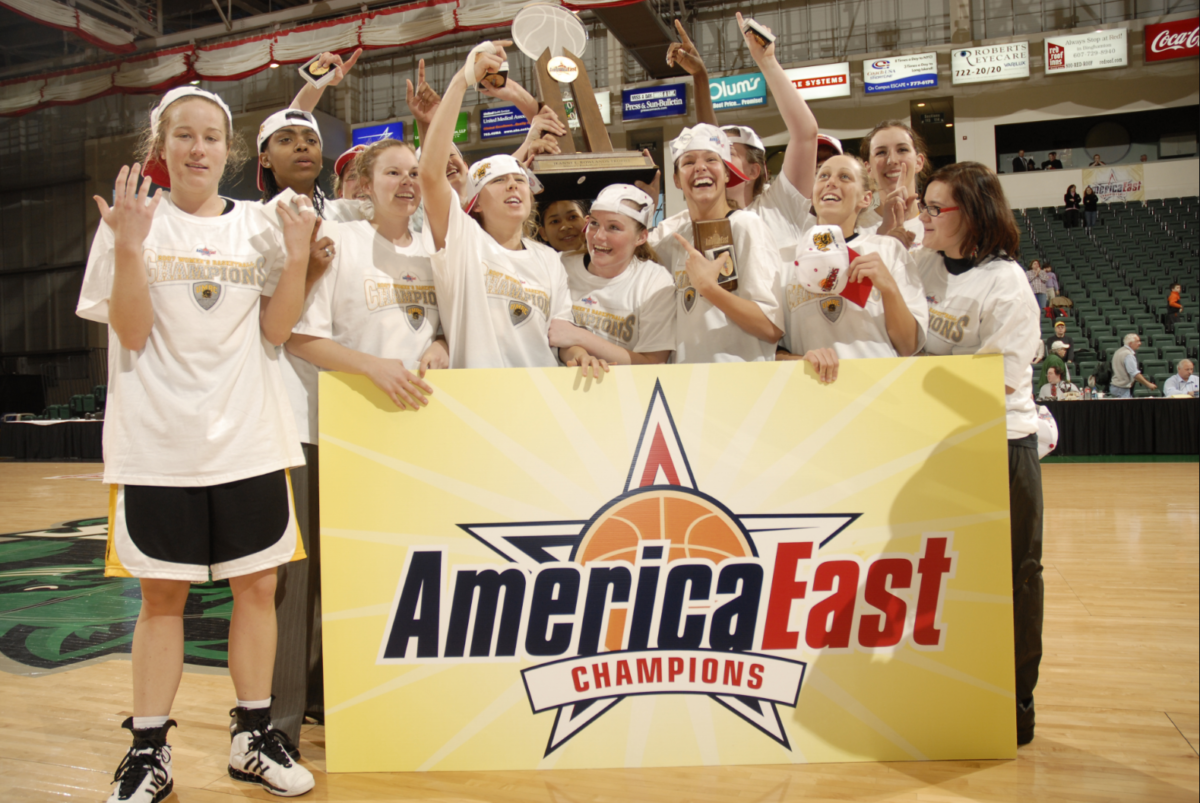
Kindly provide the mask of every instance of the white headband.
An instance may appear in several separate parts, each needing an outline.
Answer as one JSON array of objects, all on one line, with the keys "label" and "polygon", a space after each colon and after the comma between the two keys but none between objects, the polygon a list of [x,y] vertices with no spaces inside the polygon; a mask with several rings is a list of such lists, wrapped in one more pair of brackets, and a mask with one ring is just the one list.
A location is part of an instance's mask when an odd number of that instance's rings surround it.
[{"label": "white headband", "polygon": [[162,113],[174,102],[188,96],[194,96],[204,98],[217,104],[221,108],[232,128],[232,114],[227,104],[217,95],[196,86],[187,85],[173,89],[163,96],[161,100],[150,112],[150,124],[152,133],[156,137]]}]

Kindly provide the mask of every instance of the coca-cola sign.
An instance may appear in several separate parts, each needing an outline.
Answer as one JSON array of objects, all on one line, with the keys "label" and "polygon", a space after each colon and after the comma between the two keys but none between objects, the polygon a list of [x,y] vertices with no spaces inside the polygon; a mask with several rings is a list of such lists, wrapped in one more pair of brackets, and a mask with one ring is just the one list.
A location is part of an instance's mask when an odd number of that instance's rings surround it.
[{"label": "coca-cola sign", "polygon": [[1200,16],[1158,24],[1147,25],[1145,29],[1145,62],[1151,62],[1200,56]]}]

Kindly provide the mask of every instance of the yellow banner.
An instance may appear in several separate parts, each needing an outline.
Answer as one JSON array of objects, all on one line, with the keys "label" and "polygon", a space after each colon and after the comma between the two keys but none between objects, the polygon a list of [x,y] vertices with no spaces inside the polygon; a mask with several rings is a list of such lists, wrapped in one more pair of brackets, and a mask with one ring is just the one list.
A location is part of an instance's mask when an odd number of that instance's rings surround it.
[{"label": "yellow banner", "polygon": [[1144,166],[1140,164],[1130,165],[1106,166],[1091,168],[1084,168],[1082,172],[1083,186],[1078,191],[1082,194],[1084,188],[1091,186],[1098,196],[1100,204],[1123,201],[1145,201],[1144,174]]},{"label": "yellow banner", "polygon": [[320,443],[327,760],[332,772],[677,766],[681,765],[1012,758],[1016,750],[1006,448],[1001,357],[993,356],[849,361],[833,386],[819,386],[811,369],[800,362],[616,368],[597,383],[566,369],[443,371],[429,375],[436,391],[427,410],[400,413],[366,378],[323,373],[320,380]]}]

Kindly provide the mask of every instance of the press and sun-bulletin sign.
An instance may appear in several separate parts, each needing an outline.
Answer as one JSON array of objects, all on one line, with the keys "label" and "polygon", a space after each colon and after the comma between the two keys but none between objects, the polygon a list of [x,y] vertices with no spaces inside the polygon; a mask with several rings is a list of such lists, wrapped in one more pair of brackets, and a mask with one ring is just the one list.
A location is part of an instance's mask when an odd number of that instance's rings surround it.
[{"label": "press and sun-bulletin sign", "polygon": [[789,69],[785,70],[785,75],[806,101],[828,98],[849,96],[851,93],[850,62],[836,63]]},{"label": "press and sun-bulletin sign", "polygon": [[937,53],[920,54],[892,57],[863,62],[864,85],[866,94],[871,94],[937,87]]},{"label": "press and sun-bulletin sign", "polygon": [[1013,42],[1008,43],[956,50],[952,51],[952,84],[964,84],[1003,81],[1030,77],[1029,42]]},{"label": "press and sun-bulletin sign", "polygon": [[622,115],[624,120],[635,120],[682,115],[687,111],[686,84],[671,84],[622,90]]},{"label": "press and sun-bulletin sign", "polygon": [[1128,38],[1126,29],[1118,28],[1068,36],[1047,36],[1044,43],[1044,68],[1047,75],[1121,67],[1128,66]]},{"label": "press and sun-bulletin sign", "polygon": [[1016,752],[1006,430],[1001,356],[846,361],[832,386],[822,386],[804,362],[615,368],[598,383],[567,369],[432,371],[432,402],[418,413],[399,412],[368,378],[324,372],[319,381],[327,761],[330,772],[576,768],[1013,758]]}]

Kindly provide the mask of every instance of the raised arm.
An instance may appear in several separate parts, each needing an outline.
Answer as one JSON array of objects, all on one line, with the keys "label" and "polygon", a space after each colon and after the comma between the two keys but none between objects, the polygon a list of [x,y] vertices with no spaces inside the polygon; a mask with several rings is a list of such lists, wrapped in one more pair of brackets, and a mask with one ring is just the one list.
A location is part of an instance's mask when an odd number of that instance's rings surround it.
[{"label": "raised arm", "polygon": [[426,81],[425,60],[421,59],[418,64],[418,80],[415,89],[411,79],[406,79],[406,97],[407,105],[414,118],[417,129],[418,141],[425,142],[428,131],[433,115],[441,101],[441,97]]},{"label": "raised arm", "polygon": [[493,87],[489,84],[477,85],[477,89],[481,94],[494,99],[506,101],[516,106],[526,118],[532,122],[534,118],[540,111],[539,104],[536,98],[510,76],[506,81],[504,86],[500,88]]},{"label": "raised arm", "polygon": [[718,125],[711,98],[709,79],[706,68],[697,49],[685,30],[680,20],[676,18],[675,27],[681,41],[670,45],[666,58],[668,65],[681,67],[693,77],[697,122]]},{"label": "raised arm", "polygon": [[284,235],[285,259],[282,274],[270,297],[263,295],[260,301],[260,326],[265,337],[273,345],[281,345],[287,341],[303,310],[306,289],[305,284],[313,229],[318,219],[308,196],[296,195],[294,201],[299,211],[293,211],[287,203],[276,204]]},{"label": "raised arm", "polygon": [[333,66],[335,70],[335,76],[323,87],[317,88],[305,81],[303,86],[291,103],[290,108],[299,109],[310,112],[315,109],[326,88],[338,85],[345,77],[353,67],[362,53],[362,49],[358,48],[345,63],[339,55],[330,52],[322,53],[320,57],[320,63],[324,66]]},{"label": "raised arm", "polygon": [[114,260],[112,285],[109,297],[109,324],[123,346],[132,351],[141,351],[154,325],[154,313],[149,292],[149,284],[143,253],[143,244],[150,231],[155,211],[162,198],[162,189],[150,199],[151,178],[144,178],[139,192],[140,165],[136,163],[131,167],[122,167],[116,181],[112,208],[101,196],[93,196],[104,222],[112,229],[114,238]]},{"label": "raised arm", "polygon": [[[463,69],[456,73],[434,113],[426,136],[422,141],[422,152],[419,169],[419,175],[425,212],[425,224],[429,227],[437,251],[445,247],[445,239],[449,224],[449,216],[455,197],[446,175],[446,166],[451,150],[454,127],[468,86],[477,84],[484,74],[497,72],[505,57],[503,46],[512,42],[504,41],[495,43],[482,43],[472,50]],[[494,44],[496,53],[488,53],[480,49],[489,44]],[[476,61],[475,55],[482,52],[482,56]]]},{"label": "raised arm", "polygon": [[816,166],[818,123],[810,108],[788,78],[775,56],[774,43],[763,49],[755,37],[746,33],[742,14],[737,12],[737,20],[753,59],[762,73],[788,130],[789,138],[782,169],[788,180],[804,197],[811,198]]}]

